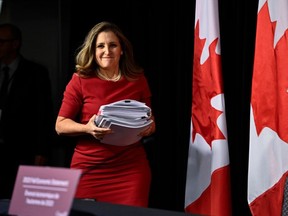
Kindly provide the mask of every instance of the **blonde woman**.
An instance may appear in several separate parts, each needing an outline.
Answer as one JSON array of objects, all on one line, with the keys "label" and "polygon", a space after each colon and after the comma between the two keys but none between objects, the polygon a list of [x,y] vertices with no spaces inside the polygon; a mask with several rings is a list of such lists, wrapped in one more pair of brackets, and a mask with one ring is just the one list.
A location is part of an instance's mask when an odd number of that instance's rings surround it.
[{"label": "blonde woman", "polygon": [[[88,33],[76,57],[76,71],[67,85],[65,90],[63,99],[55,125],[56,131],[59,135],[77,136],[78,140],[74,152],[71,163],[71,168],[82,169],[82,176],[80,180],[76,194],[76,198],[85,199],[93,199],[99,201],[135,206],[147,207],[150,187],[151,176],[151,172],[144,147],[140,141],[127,146],[121,146],[121,139],[118,145],[101,144],[101,139],[112,131],[110,129],[97,127],[94,122],[98,111],[101,105],[110,103],[125,99],[131,99],[143,102],[150,107],[151,105],[151,94],[148,83],[145,77],[143,69],[136,64],[133,58],[133,50],[129,41],[115,24],[108,22],[102,22],[95,25]],[[155,132],[155,122],[153,122],[150,127],[141,133],[142,136],[148,136]]]}]

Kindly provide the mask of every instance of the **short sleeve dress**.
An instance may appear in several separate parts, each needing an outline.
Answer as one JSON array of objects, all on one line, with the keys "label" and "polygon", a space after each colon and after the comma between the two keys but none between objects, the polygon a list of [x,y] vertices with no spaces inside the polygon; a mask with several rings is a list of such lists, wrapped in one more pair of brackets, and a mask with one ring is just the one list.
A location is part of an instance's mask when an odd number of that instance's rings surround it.
[{"label": "short sleeve dress", "polygon": [[[82,170],[82,175],[80,179],[76,193],[75,198],[86,199],[93,199],[99,201],[128,205],[146,207],[148,206],[148,201],[151,177],[151,172],[144,147],[141,142],[126,146],[117,146],[101,143],[93,137],[89,135],[84,136],[79,136],[73,154],[70,168]],[[58,115],[64,117],[73,119],[84,124],[88,122],[91,117],[98,112],[100,106],[106,104],[125,99],[131,99],[140,101],[146,103],[147,106],[151,106],[150,98],[151,94],[146,78],[142,76],[138,79],[134,81],[128,81],[124,76],[117,82],[102,80],[97,77],[83,78],[74,73],[65,90],[61,106]]]}]

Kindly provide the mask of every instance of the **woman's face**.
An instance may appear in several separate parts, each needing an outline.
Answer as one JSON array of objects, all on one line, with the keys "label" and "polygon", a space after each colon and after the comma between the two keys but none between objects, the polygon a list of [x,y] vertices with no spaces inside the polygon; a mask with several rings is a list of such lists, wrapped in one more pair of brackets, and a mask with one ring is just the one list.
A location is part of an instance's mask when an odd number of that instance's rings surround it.
[{"label": "woman's face", "polygon": [[118,70],[119,65],[119,61],[122,53],[122,49],[119,40],[116,35],[113,32],[109,31],[107,32],[103,32],[99,33],[99,34],[96,41],[96,47],[95,52],[96,60],[100,68],[107,70],[112,70],[116,69]]}]

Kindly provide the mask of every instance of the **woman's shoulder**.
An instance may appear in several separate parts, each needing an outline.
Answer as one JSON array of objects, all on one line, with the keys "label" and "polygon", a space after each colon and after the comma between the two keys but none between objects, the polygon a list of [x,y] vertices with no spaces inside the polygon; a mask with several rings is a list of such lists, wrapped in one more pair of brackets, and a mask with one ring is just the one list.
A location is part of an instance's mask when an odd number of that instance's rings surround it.
[{"label": "woman's shoulder", "polygon": [[93,85],[91,86],[95,85],[97,86],[97,85],[101,84],[101,81],[103,81],[96,76],[84,76],[76,72],[75,71],[72,75],[70,82],[71,83],[73,83],[75,85],[84,86],[82,85],[87,86],[91,87],[89,86]]},{"label": "woman's shoulder", "polygon": [[91,77],[86,77],[80,74],[76,71],[76,72],[73,73],[71,79],[71,80],[78,81],[90,78]]}]

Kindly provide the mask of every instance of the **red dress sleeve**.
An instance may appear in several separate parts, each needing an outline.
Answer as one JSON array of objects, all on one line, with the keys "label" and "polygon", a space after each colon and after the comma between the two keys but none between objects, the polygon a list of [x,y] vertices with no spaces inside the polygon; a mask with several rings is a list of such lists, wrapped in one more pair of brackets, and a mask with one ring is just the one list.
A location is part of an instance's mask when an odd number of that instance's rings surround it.
[{"label": "red dress sleeve", "polygon": [[63,97],[61,107],[60,107],[58,115],[64,117],[68,118],[75,119],[81,109],[82,105],[82,97],[83,99],[81,88],[81,80],[78,75],[75,72],[67,85],[65,90],[63,94]]}]

